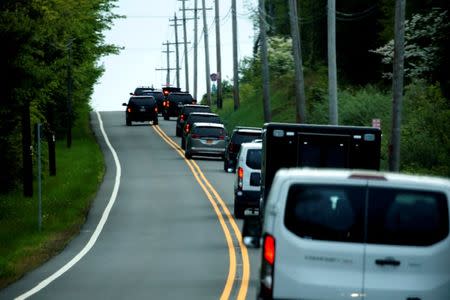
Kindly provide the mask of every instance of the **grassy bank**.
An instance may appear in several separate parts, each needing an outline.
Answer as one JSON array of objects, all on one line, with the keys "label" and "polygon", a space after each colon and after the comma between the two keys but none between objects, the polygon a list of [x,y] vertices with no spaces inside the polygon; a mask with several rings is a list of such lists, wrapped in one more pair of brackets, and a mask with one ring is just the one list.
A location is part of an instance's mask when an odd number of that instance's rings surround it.
[{"label": "grassy bank", "polygon": [[[89,113],[86,109],[80,116],[73,129],[72,147],[68,149],[64,140],[57,141],[56,149],[57,171],[57,176],[48,176],[48,169],[44,157],[42,196],[42,231],[38,232],[38,205],[37,186],[34,187],[34,195],[31,199],[23,197],[21,190],[0,197],[0,288],[4,287],[62,250],[72,237],[78,233],[80,227],[84,222],[88,210],[104,174],[104,163],[102,154],[89,126]],[[35,163],[34,169],[38,169]]]}]

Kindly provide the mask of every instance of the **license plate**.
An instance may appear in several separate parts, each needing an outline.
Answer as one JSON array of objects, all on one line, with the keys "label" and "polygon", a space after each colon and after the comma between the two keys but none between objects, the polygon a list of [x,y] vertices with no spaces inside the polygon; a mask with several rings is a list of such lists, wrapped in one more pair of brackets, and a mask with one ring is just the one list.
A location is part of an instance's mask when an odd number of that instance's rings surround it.
[{"label": "license plate", "polygon": [[208,144],[212,144],[213,142],[213,140],[206,140],[207,145]]},{"label": "license plate", "polygon": [[142,112],[145,112],[147,110],[144,108],[140,108],[141,113]]}]

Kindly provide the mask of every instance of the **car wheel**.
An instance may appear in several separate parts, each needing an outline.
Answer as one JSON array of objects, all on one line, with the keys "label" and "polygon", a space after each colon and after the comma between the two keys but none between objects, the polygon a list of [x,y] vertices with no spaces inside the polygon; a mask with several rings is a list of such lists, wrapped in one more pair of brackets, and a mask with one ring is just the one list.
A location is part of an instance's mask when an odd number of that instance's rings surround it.
[{"label": "car wheel", "polygon": [[181,136],[181,131],[177,126],[176,128],[176,136],[179,137]]},{"label": "car wheel", "polygon": [[130,126],[133,124],[131,122],[127,117],[126,122],[126,126]]},{"label": "car wheel", "polygon": [[169,120],[170,118],[168,114],[167,113],[165,114],[163,113],[164,120]]},{"label": "car wheel", "polygon": [[153,125],[158,125],[159,124],[158,119],[159,118],[155,118],[153,121]]},{"label": "car wheel", "polygon": [[225,172],[228,172],[228,162],[226,158],[224,158],[224,167],[223,167]]},{"label": "car wheel", "polygon": [[192,157],[192,153],[191,155],[190,151],[185,151],[185,158],[187,159],[191,159]]},{"label": "car wheel", "polygon": [[184,149],[185,149],[186,145],[185,139],[183,137],[181,140],[181,148]]}]

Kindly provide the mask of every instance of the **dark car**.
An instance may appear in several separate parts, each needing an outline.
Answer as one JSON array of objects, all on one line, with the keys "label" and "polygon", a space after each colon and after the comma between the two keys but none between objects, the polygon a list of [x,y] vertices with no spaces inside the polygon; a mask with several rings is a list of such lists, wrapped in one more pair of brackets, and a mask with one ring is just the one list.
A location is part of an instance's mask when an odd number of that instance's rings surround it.
[{"label": "dark car", "polygon": [[145,86],[141,86],[136,88],[135,89],[133,93],[130,93],[130,95],[135,96],[140,96],[145,94],[143,93],[156,90],[152,87]]},{"label": "dark car", "polygon": [[214,113],[198,112],[192,112],[188,117],[185,123],[184,123],[181,142],[181,146],[184,150],[185,149],[186,141],[186,137],[189,133],[194,123],[200,123],[198,122],[207,123],[214,123],[223,124],[223,122],[220,117],[220,116]]},{"label": "dark car", "polygon": [[153,96],[131,96],[128,103],[123,103],[123,106],[127,107],[125,112],[126,118],[126,125],[131,126],[133,121],[143,122],[146,121],[152,121],[154,126],[158,124],[158,110],[156,101]]},{"label": "dark car", "polygon": [[163,107],[162,116],[163,116],[165,120],[169,120],[170,117],[177,117],[179,113],[181,107],[186,104],[195,104],[195,102],[191,94],[182,92],[171,92],[166,98],[163,103]]},{"label": "dark car", "polygon": [[224,170],[228,172],[234,172],[236,167],[236,163],[237,155],[240,149],[242,143],[250,142],[256,139],[260,139],[262,134],[262,129],[255,127],[246,127],[238,126],[232,131],[231,137],[228,141],[225,152],[224,159]]},{"label": "dark car", "polygon": [[162,112],[163,108],[163,104],[164,98],[163,92],[158,90],[143,90],[141,95],[153,96],[155,99],[157,103],[158,107],[158,112]]},{"label": "dark car", "polygon": [[177,119],[176,128],[176,136],[181,137],[184,124],[184,123],[187,119],[190,113],[195,112],[211,112],[211,110],[209,106],[205,105],[189,104],[185,104],[181,109]]}]

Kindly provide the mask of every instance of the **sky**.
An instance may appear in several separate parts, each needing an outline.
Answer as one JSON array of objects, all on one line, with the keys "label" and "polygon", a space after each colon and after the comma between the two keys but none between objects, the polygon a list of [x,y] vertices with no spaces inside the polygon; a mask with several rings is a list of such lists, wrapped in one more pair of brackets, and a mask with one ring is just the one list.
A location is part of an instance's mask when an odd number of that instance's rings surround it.
[{"label": "sky", "polygon": [[[101,111],[123,110],[122,103],[127,102],[130,94],[136,86],[152,86],[160,89],[166,82],[167,71],[158,71],[155,69],[167,67],[166,48],[162,43],[175,43],[175,30],[168,19],[173,19],[175,13],[180,20],[182,16],[182,0],[120,0],[114,12],[127,18],[115,20],[114,25],[109,31],[105,32],[105,42],[114,44],[124,48],[119,54],[103,57],[98,63],[104,66],[105,72],[94,88],[91,104],[94,110]],[[251,56],[254,38],[253,24],[250,18],[251,10],[256,8],[258,0],[237,0],[238,44],[238,52],[239,60],[246,56]],[[232,81],[233,76],[232,61],[232,35],[231,12],[231,0],[219,0],[221,25],[220,36],[221,36],[222,78]],[[205,51],[203,36],[203,23],[201,11],[199,11],[198,27],[198,37],[200,41],[198,48],[198,86],[197,91],[199,99],[206,92]],[[216,73],[216,42],[214,18],[214,10],[207,10],[207,18],[209,45],[210,73]],[[187,20],[188,55],[189,75],[189,91],[193,94],[193,68],[194,20]],[[185,91],[185,65],[184,48],[181,44],[179,48],[180,74],[180,87]],[[175,45],[170,45],[170,52],[170,68],[176,66]],[[176,86],[176,75],[174,70],[170,72],[172,86]],[[183,27],[178,25],[178,40],[183,41]],[[186,0],[185,8],[194,8],[194,0]],[[206,0],[206,8],[214,8],[214,0]],[[193,18],[194,11],[186,11],[186,18]],[[198,7],[202,6],[202,0],[198,0]]]}]

